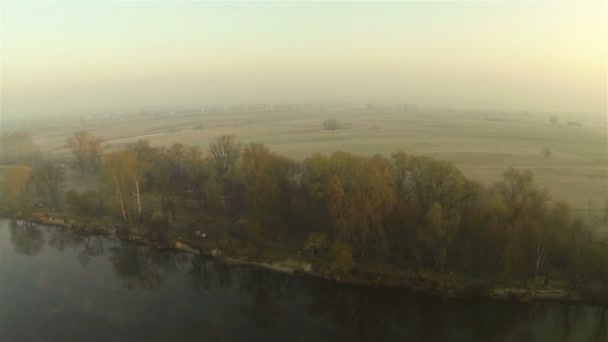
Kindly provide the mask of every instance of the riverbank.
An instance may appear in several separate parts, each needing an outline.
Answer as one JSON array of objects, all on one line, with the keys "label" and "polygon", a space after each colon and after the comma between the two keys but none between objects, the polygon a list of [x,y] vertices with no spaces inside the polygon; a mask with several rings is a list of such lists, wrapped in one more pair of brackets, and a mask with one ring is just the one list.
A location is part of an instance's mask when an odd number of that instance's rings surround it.
[{"label": "riverbank", "polygon": [[149,247],[205,256],[230,265],[260,268],[276,272],[309,276],[344,285],[367,287],[390,288],[402,288],[409,291],[436,295],[445,298],[484,298],[522,302],[536,301],[574,303],[608,306],[608,296],[598,291],[581,291],[563,287],[551,287],[535,282],[529,282],[527,286],[520,286],[489,279],[472,279],[458,274],[401,270],[394,272],[365,272],[357,271],[346,274],[332,274],[325,265],[315,263],[309,260],[299,260],[291,258],[277,259],[263,258],[259,257],[255,258],[236,255],[230,255],[218,248],[209,247],[209,243],[196,239],[181,238],[162,242],[150,240],[147,236],[122,229],[112,224],[95,224],[57,218],[47,215],[35,215],[22,220],[40,225],[60,227],[78,234],[112,236],[122,241],[139,244]]}]

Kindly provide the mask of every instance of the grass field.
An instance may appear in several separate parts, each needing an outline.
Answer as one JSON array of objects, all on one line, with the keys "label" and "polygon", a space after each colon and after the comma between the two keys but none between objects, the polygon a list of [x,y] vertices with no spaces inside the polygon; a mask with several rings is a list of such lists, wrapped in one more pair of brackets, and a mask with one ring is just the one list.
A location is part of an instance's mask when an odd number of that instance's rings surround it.
[{"label": "grass field", "polygon": [[[329,153],[340,150],[366,155],[378,153],[387,155],[400,149],[412,154],[425,155],[452,161],[470,178],[488,185],[498,180],[502,172],[510,166],[531,169],[535,174],[538,183],[548,187],[554,198],[568,202],[577,210],[597,209],[602,207],[608,196],[608,155],[606,118],[579,114],[558,114],[561,123],[554,127],[549,121],[550,113],[511,113],[414,109],[367,109],[352,108],[280,111],[222,111],[148,115],[138,114],[88,119],[84,123],[77,121],[40,124],[33,129],[36,142],[46,154],[66,155],[65,139],[76,131],[85,129],[104,138],[109,149],[147,138],[155,146],[169,145],[177,142],[205,147],[216,137],[226,134],[236,135],[241,142],[258,142],[267,144],[275,151],[299,160],[315,153]],[[336,118],[344,128],[336,132],[322,132],[321,123],[330,116]],[[553,152],[550,158],[541,157],[540,150],[547,145]],[[582,128],[564,124],[571,120],[582,120]]]}]

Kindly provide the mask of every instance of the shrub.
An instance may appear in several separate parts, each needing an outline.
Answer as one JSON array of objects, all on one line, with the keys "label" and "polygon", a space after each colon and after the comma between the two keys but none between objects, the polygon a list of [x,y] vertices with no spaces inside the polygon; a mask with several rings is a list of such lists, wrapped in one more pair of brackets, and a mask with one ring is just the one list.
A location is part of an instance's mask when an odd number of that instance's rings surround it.
[{"label": "shrub", "polygon": [[69,210],[78,215],[85,216],[102,216],[105,212],[105,206],[102,197],[94,190],[88,190],[81,193],[75,190],[71,190],[66,193],[66,200]]},{"label": "shrub", "polygon": [[330,267],[332,272],[337,273],[345,273],[349,272],[353,270],[355,266],[355,262],[352,257],[352,248],[350,244],[343,242],[338,241],[333,245],[331,249],[332,261]]}]

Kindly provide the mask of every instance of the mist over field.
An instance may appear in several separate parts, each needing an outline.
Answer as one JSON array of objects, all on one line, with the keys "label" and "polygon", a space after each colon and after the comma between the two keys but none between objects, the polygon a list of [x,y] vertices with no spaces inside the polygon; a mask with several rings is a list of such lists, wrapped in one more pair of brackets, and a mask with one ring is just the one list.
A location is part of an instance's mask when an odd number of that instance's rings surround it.
[{"label": "mist over field", "polygon": [[297,339],[311,341],[608,341],[608,1],[404,1],[398,2],[0,1],[0,341],[175,340],[277,341]]},{"label": "mist over field", "polygon": [[600,1],[582,2],[432,2],[358,3],[122,2],[24,2],[2,1],[1,8],[2,120],[26,117],[41,117],[68,114],[77,116],[113,112],[276,103],[321,104],[408,104],[436,108],[546,111],[606,114],[606,4]]}]

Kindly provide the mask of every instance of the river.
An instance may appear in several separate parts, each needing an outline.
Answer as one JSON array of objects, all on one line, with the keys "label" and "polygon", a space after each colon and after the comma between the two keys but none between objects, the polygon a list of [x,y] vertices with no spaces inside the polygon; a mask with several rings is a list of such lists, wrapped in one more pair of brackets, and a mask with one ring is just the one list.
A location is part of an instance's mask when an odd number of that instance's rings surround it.
[{"label": "river", "polygon": [[518,303],[484,300],[447,300],[400,290],[373,289],[342,286],[303,276],[286,275],[258,269],[230,266],[202,257],[153,249],[123,242],[106,237],[74,235],[63,229],[0,220],[0,341],[266,341],[407,341],[608,341],[608,309],[600,307],[546,303]]}]

